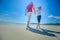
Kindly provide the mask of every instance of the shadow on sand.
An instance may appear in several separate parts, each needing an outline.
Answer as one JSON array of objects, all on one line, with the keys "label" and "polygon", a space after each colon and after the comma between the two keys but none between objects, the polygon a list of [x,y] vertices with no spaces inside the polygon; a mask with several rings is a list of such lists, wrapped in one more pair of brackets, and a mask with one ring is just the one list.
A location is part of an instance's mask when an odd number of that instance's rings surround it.
[{"label": "shadow on sand", "polygon": [[42,28],[39,30],[32,28],[25,28],[28,30],[35,33],[44,35],[54,37],[58,37],[54,34],[52,33],[56,33],[60,34],[60,32],[56,32],[51,30],[43,29]]}]

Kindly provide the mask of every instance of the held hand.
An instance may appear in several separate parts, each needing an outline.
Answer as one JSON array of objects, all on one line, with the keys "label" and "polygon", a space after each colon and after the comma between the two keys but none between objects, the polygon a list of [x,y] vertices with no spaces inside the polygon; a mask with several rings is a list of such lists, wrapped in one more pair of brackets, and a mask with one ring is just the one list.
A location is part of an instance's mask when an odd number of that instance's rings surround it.
[{"label": "held hand", "polygon": [[34,7],[33,8],[35,15],[36,13],[36,11]]},{"label": "held hand", "polygon": [[35,15],[36,13],[36,11],[34,10]]}]

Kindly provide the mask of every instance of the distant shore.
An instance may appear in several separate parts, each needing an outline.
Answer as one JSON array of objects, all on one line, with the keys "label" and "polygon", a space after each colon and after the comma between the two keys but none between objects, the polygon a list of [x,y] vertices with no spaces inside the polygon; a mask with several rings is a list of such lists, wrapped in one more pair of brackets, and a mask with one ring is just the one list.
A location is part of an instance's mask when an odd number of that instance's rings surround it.
[{"label": "distant shore", "polygon": [[[9,23],[16,24],[21,24],[24,25],[22,24],[26,25],[26,23],[22,23],[14,22],[2,21],[0,21],[0,25],[1,24],[7,23],[5,24]],[[42,25],[60,25],[60,23],[45,23],[43,24],[39,24]],[[34,24],[34,25],[38,23],[32,23],[30,24]]]}]

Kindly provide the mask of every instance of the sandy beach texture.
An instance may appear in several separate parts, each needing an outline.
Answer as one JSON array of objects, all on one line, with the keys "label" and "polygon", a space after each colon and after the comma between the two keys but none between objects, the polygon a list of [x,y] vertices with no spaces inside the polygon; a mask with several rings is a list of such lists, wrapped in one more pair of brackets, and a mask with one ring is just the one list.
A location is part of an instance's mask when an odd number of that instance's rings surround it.
[{"label": "sandy beach texture", "polygon": [[0,40],[60,40],[60,26],[58,25],[41,25],[41,29],[35,29],[36,25],[31,25],[31,28],[27,29],[26,26],[27,25],[22,24],[10,23],[2,23],[1,21],[0,26]]}]

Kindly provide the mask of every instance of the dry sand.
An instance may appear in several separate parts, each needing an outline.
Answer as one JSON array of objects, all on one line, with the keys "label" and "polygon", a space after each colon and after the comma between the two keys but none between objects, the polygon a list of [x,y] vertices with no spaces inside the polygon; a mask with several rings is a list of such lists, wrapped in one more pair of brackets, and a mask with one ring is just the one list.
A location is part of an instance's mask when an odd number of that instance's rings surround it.
[{"label": "dry sand", "polygon": [[31,25],[31,28],[30,29],[26,29],[26,25],[17,24],[11,23],[0,23],[0,40],[60,40],[60,26],[56,25],[55,26],[53,25],[41,25],[41,29],[35,29],[35,26],[37,25]]}]

